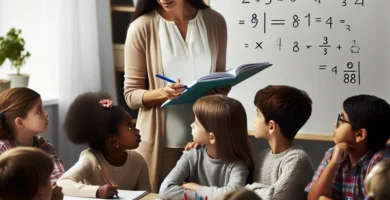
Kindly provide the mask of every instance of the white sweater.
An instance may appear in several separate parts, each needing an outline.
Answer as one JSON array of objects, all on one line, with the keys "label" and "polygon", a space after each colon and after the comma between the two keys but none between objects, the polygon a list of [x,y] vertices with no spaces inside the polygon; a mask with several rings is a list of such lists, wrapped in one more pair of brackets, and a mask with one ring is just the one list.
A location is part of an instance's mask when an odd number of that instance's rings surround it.
[{"label": "white sweater", "polygon": [[307,199],[307,194],[304,190],[307,184],[309,184],[313,176],[314,172],[312,164],[309,157],[303,149],[299,146],[294,145],[280,154],[272,154],[272,150],[270,149],[265,150],[258,156],[255,167],[253,181],[254,183],[245,187],[252,190],[253,190],[264,200],[274,199],[281,200],[300,200]]},{"label": "white sweater", "polygon": [[96,194],[99,187],[106,184],[105,180],[98,168],[99,163],[112,185],[118,185],[118,189],[125,190],[145,190],[150,191],[150,185],[147,165],[143,157],[138,152],[127,150],[128,157],[124,165],[119,167],[112,166],[107,162],[101,153],[90,149],[86,149],[81,154],[77,163],[72,167],[56,182],[61,187],[64,194],[69,196],[88,197],[96,197]]}]

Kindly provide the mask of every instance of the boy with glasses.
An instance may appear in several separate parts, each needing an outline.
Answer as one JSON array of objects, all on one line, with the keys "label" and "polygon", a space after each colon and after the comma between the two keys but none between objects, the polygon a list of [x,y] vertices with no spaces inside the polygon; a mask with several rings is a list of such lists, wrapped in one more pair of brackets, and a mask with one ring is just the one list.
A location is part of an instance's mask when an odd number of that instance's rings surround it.
[{"label": "boy with glasses", "polygon": [[343,109],[342,113],[338,115],[337,121],[334,125],[334,138],[335,146],[327,151],[313,178],[312,182],[306,187],[305,191],[308,192],[308,200],[319,199],[320,196],[326,196],[320,199],[332,198],[333,199],[364,199],[364,181],[365,177],[376,163],[390,158],[390,147],[385,145],[390,137],[390,132],[387,125],[390,121],[390,105],[384,99],[369,95],[359,95],[347,98],[343,104]]}]

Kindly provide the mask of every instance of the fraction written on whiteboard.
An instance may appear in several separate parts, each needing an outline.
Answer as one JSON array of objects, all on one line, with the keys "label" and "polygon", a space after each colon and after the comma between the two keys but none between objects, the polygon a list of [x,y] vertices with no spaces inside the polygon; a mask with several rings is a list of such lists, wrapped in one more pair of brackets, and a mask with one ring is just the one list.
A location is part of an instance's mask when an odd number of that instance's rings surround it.
[{"label": "fraction written on whiteboard", "polygon": [[[265,5],[269,5],[273,3],[290,2],[295,3],[293,2],[302,1],[306,1],[304,0],[242,0],[243,5],[244,4],[248,4],[252,2],[260,3],[264,3]],[[364,0],[342,0],[340,1],[341,3],[339,4],[343,7],[345,7],[348,5],[353,5],[364,6]],[[315,3],[321,4],[322,3],[328,1],[326,0],[314,0]],[[329,1],[335,1],[333,0],[328,0]],[[309,0],[305,0],[307,1]]]},{"label": "fraction written on whiteboard", "polygon": [[[300,16],[296,14],[291,17],[291,19],[286,19],[274,18],[270,19],[269,15],[267,18],[267,14],[268,13],[264,12],[261,20],[263,24],[263,32],[267,34],[267,29],[269,25],[274,26],[291,26],[295,28],[300,28],[298,27],[306,26],[310,27],[317,24],[322,24],[328,26],[330,30],[335,25],[336,21],[333,17],[315,17],[310,13],[304,16]],[[250,24],[252,28],[256,28],[260,27],[259,24],[260,23],[259,16],[257,13],[252,13],[249,25]],[[345,19],[338,19],[337,23],[342,25],[343,28],[347,31],[351,31],[351,25],[347,24]],[[241,25],[245,25],[247,21],[245,19],[241,19],[237,22]]]},{"label": "fraction written on whiteboard", "polygon": [[[361,81],[360,74],[360,62],[359,60],[355,66],[353,62],[349,62],[346,64],[346,68],[344,68],[343,73],[343,82],[346,84],[355,84],[360,85],[360,79]],[[329,66],[325,64],[323,64],[319,65],[319,71],[324,71],[328,70],[332,72],[333,74],[337,75],[338,73],[338,66]]]}]

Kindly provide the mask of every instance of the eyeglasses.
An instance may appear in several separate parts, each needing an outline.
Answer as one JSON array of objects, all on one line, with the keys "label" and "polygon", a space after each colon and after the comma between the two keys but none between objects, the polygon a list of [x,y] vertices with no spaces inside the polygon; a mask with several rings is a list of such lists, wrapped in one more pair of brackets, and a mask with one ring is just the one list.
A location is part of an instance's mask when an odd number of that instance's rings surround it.
[{"label": "eyeglasses", "polygon": [[352,123],[348,121],[343,119],[343,118],[342,114],[338,114],[338,116],[336,126],[338,128],[340,124],[340,122],[347,123],[351,124]]}]

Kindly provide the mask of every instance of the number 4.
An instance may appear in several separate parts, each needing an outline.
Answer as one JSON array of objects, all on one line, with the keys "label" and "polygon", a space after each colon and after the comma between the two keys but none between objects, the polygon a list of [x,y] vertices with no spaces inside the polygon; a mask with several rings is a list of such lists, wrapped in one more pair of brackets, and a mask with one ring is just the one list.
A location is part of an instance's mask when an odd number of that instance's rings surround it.
[{"label": "number 4", "polygon": [[355,5],[359,5],[364,6],[364,0],[356,0],[355,3]]},{"label": "number 4", "polygon": [[331,71],[336,74],[337,74],[337,66],[333,67]]},{"label": "number 4", "polygon": [[277,37],[279,38],[275,41],[275,45],[279,47],[279,51],[281,51],[282,45],[282,41],[281,37]]}]

